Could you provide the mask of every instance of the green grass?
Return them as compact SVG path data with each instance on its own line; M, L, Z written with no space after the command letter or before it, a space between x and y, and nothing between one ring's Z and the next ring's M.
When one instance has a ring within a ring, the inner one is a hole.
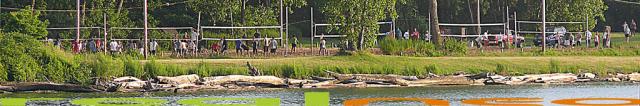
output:
M426 73L430 72L438 74L451 74L460 71L471 73L490 72L497 72L501 74L517 75L522 74L555 73L557 72L576 73L580 71L585 72L592 72L604 75L609 72L623 72L627 73L634 72L640 72L640 57L414 57L392 56L364 55L358 56L343 56L321 57L306 57L292 58L270 59L221 59L193 60L187 59L155 60L161 64L176 64L188 68L198 67L198 64L205 64L213 70L225 70L238 73L247 73L245 63L249 62L268 75L272 75L281 77L300 78L306 78L310 76L324 76L323 70L335 71L341 73L364 74L387 74L410 75L422 76Z

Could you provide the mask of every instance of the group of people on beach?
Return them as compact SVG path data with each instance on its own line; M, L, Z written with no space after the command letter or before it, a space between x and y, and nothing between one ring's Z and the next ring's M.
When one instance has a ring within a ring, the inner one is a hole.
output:
M587 48L596 47L611 48L611 43L612 27L610 26L605 26L605 31L601 33L599 33L595 32L595 36L591 31L587 30L584 32L584 36L581 34L577 34L577 36L573 36L575 35L570 33L568 37L564 37L564 39L559 39L562 37L554 37L557 38L559 42L560 41L561 41L564 47L582 46L583 42ZM634 36L637 31L637 26L635 20L631 20L631 25L626 22L622 23L622 27L625 39L625 42L629 43L630 42L630 38Z
M210 49L212 54L224 55L228 53L227 50L229 50L229 41L234 41L235 46L235 50L238 55L251 54L256 54L258 53L261 46L259 45L263 45L262 48L263 53L266 55L270 53L272 54L276 54L278 49L278 44L279 44L276 38L267 38L269 37L262 38L262 36L260 32L256 32L253 38L249 38L245 36L242 37L242 39L231 39L221 38L219 42L215 42L211 44Z

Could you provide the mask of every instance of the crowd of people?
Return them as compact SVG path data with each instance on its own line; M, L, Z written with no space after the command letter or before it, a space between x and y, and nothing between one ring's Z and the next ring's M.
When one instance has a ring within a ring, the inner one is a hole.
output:
M230 40L223 38L211 44L209 48L205 47L204 51L198 51L199 37L197 30L192 30L190 34L186 33L181 37L176 33L172 43L173 47L172 55L178 57L194 55L200 52L208 52L214 55L226 55L229 49L230 41L233 41L235 45L235 52L239 55L252 54L256 54L260 53L260 48L264 55L273 54L277 53L279 44L276 38L263 37L263 35L257 30L251 38L244 36L240 39L236 39ZM108 52L112 54L118 54L124 52L126 50L136 52L144 53L144 47L138 45L144 45L141 39L117 41L119 40L112 40L109 42L104 41L104 39L94 38L95 39L79 40L75 40L71 42L71 50L75 53L85 53ZM572 48L578 46L611 48L611 36L612 26L606 26L605 31L601 33L593 32L586 30L582 33L570 33L565 35L557 33L546 39L551 40L555 43L554 47L570 47ZM430 41L432 36L428 34L421 35L419 31L414 27L413 31L408 30L404 32L399 28L388 34L397 39L410 40L424 40L428 42ZM637 31L637 25L634 19L630 23L624 22L621 27L625 37L625 42L630 42L630 38L634 36ZM159 52L159 47L158 40L152 38L149 43L149 52L152 56ZM321 36L319 43L319 49L318 54L323 55L328 55L327 47L327 40ZM289 52L296 52L299 45L298 37L292 37L290 40L291 47ZM46 40L49 42L53 42L53 45L60 48L64 48L62 44L62 40L58 39L59 40ZM345 42L345 47L348 47L348 42Z

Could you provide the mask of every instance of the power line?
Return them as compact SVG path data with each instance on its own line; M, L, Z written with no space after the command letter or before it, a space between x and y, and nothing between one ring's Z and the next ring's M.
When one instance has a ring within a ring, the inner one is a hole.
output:
M48 12L75 12L78 10L70 10L56 9L44 10L40 10L36 9L35 11ZM191 1L184 1L180 2L170 3L165 3L157 7L165 7L172 6L180 4L185 4ZM80 10L83 11L116 11L119 9L91 9L89 10ZM5 7L0 7L0 9L11 10L22 10L23 8ZM125 10L141 9L145 7L131 7L129 8L122 8Z

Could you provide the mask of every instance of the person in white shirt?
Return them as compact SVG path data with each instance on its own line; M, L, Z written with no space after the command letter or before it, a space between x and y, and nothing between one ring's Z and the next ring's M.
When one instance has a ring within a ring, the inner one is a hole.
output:
M157 42L155 39L152 39L149 45L151 47L149 49L151 54L154 55L156 54L157 50L158 43Z
M118 49L118 43L115 41L111 41L109 45L110 46L110 50L111 54L113 54L117 53Z
M592 33L588 30L587 29L585 33L586 37L586 47L589 48L590 48L591 43Z
M405 40L406 38L408 41L410 34L408 29L404 34L403 36Z
M627 43L629 42L631 34L631 30L628 24L626 23L628 22L623 22L625 23L621 26L623 26L625 38Z

